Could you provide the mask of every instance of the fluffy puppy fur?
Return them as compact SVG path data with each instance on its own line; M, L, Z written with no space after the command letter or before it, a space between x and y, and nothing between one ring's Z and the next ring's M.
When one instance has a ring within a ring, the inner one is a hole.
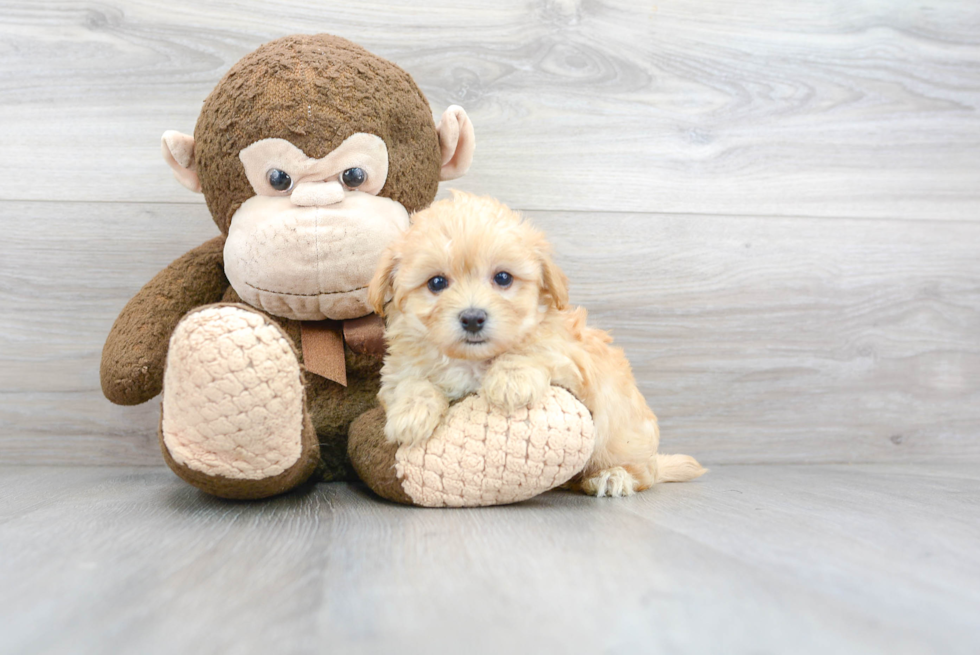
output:
M637 388L628 361L606 332L587 327L585 309L568 307L567 279L551 258L551 250L542 233L529 225L521 216L493 199L455 192L453 199L440 201L413 216L411 228L386 251L368 292L377 313L386 317L388 354L381 373L380 400L387 413L386 437L395 443L412 444L428 439L446 412L451 401L480 390L487 401L509 412L536 402L552 384L564 387L578 397L592 413L596 431L596 448L585 469L570 486L596 496L625 496L647 488L656 482L687 481L706 471L688 455L657 455L659 436L657 420Z

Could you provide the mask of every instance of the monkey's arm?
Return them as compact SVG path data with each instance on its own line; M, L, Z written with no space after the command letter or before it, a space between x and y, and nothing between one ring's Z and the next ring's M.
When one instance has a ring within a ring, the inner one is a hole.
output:
M223 266L223 250L225 237L221 235L206 242L177 259L145 285L126 305L114 323L103 349L100 374L104 395L113 403L124 405L141 404L159 394L162 388L164 366L170 336L180 319L190 310L203 305L220 301L228 285Z

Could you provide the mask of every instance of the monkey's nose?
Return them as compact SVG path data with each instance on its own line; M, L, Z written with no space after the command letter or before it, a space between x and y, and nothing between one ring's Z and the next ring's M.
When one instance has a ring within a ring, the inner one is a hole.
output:
M344 189L338 181L328 182L305 182L296 185L290 197L293 204L299 206L320 206L338 203L344 199Z
M481 309L470 308L460 313L459 318L461 324L464 330L474 334L480 332L483 328L487 318L487 313Z

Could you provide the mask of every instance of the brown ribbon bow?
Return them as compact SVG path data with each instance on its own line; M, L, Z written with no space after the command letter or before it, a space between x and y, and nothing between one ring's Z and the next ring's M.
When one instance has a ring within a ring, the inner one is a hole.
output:
M325 320L321 321L301 321L301 339L304 362L307 371L347 386L347 380L344 349L345 342L352 351L359 354L374 354L383 357L385 350L383 320L375 313L361 318L344 321Z

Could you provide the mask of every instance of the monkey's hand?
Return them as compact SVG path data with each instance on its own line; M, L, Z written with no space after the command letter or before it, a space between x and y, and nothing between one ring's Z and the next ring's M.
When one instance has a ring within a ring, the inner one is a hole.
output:
M386 411L385 435L388 441L401 445L415 445L423 442L430 437L448 410L448 399L438 388L429 381L419 378L400 380L395 387L382 388L380 395Z
M159 394L162 388L165 361L170 337L180 319L189 311L200 306L220 301L228 286L223 267L224 236L219 236L190 251L176 260L144 286L126 305L116 320L103 348L100 374L103 393L113 403L124 405L140 404Z
M483 380L482 393L488 402L510 414L517 409L535 404L548 391L551 384L551 376L547 370L531 358L512 355L504 355L497 358L487 372Z

